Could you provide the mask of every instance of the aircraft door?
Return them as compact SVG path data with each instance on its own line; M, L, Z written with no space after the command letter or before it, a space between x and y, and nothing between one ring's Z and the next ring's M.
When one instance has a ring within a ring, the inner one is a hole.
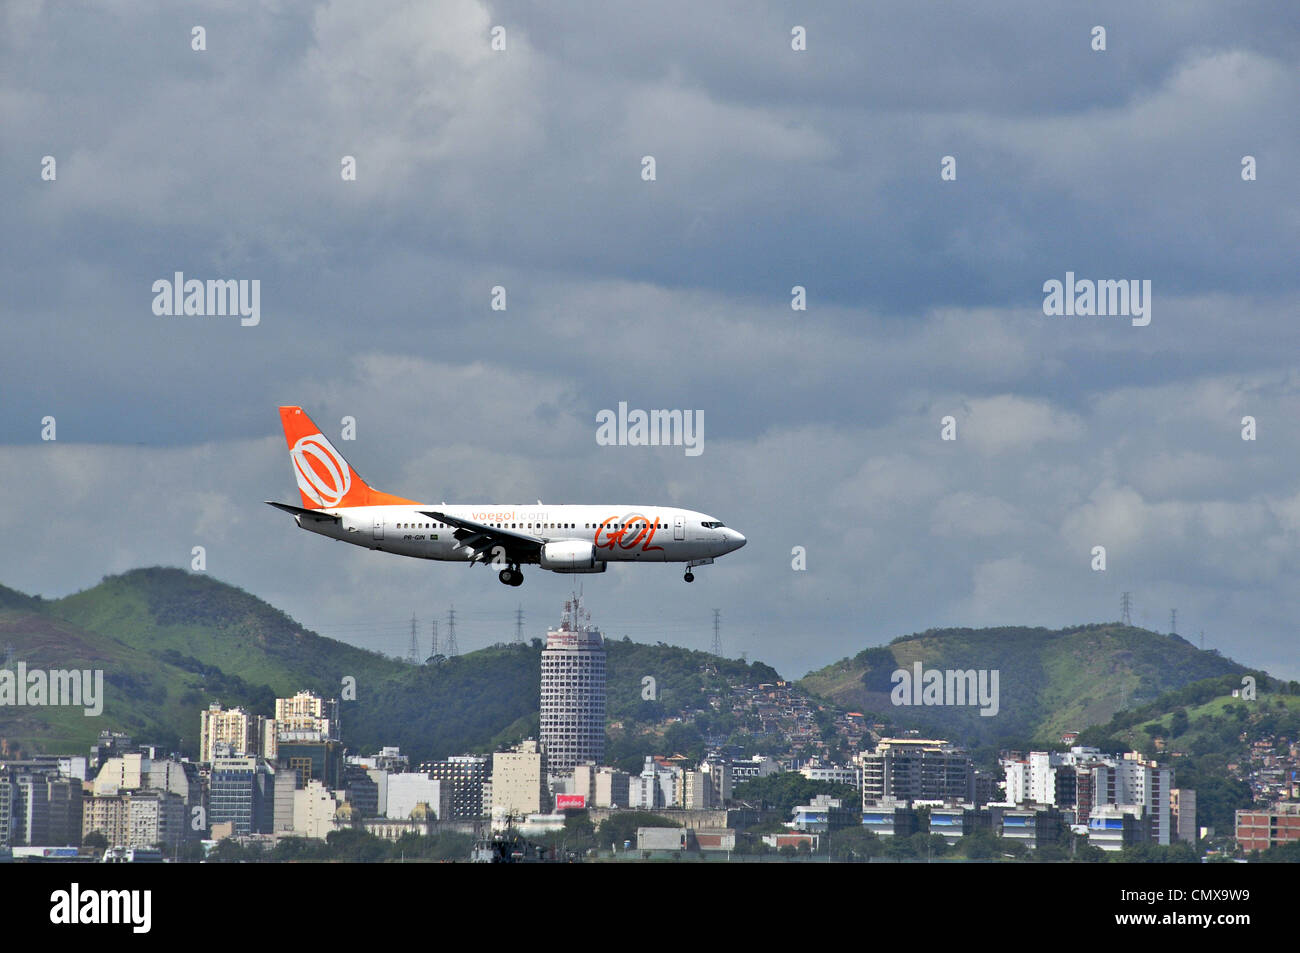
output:
M673 532L673 536L674 540L685 540L684 523L684 518L680 515L674 517Z
M384 539L384 522L380 517L375 517L373 523L373 539L378 540Z

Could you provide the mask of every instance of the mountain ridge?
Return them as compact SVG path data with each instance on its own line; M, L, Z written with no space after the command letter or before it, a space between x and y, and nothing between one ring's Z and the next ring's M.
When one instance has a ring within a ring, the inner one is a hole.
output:
M971 743L1013 738L1045 742L1057 740L1064 733L1107 722L1119 710L1189 683L1230 674L1247 674L1249 669L1214 652L1202 652L1180 637L1116 623L1090 623L1055 629L1017 626L931 629L895 638L886 645L869 648L804 676L797 684L813 695L840 705L898 718L903 711L912 720L941 731L962 733ZM967 706L900 707L892 704L893 671L910 670L917 661L926 669L998 671L1001 697L997 716L985 717Z
M92 720L62 709L0 709L0 737L27 750L89 746L102 727L129 731L140 739L196 755L199 714L212 700L270 715L274 699L305 689L337 698L345 675L356 680L357 700L343 702L344 741L356 751L396 743L416 759L487 749L536 730L541 643L498 644L431 665L415 665L314 633L257 596L204 574L152 566L104 577L98 585L49 601L0 586L0 645L31 666L105 668L105 715ZM1200 652L1183 639L1109 622L1058 629L1015 627L929 629L860 651L792 683L830 712L869 711L896 730L930 730L971 746L1013 740L1056 741L1062 732L1107 723L1118 710L1196 681L1250 670L1213 652ZM609 719L649 725L676 712L704 711L700 700L735 683L755 685L781 679L778 671L760 662L719 659L699 650L608 640ZM926 668L999 670L999 715L987 719L972 709L893 706L890 700L891 673L919 661ZM641 696L641 678L648 673L657 676L658 698L648 703Z

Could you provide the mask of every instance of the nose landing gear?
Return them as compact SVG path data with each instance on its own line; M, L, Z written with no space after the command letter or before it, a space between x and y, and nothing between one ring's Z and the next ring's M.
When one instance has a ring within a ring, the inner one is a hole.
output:
M713 563L713 557L706 557L704 558L691 560L687 562L684 575L684 581L688 583L693 582L695 577L692 571L694 567Z

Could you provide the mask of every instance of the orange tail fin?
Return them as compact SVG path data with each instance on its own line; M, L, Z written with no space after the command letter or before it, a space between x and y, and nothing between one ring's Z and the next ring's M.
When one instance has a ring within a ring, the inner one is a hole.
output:
M375 505L412 504L416 502L373 490L356 472L305 412L299 406L280 406L280 412L283 428L304 508L312 509L330 509L344 507Z

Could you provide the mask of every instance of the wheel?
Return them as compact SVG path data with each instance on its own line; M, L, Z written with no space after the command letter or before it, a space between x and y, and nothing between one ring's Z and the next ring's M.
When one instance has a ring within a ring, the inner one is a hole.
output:
M687 571L684 575L684 581L689 583L693 582L695 578L693 572Z
M518 570L514 570L512 573L512 577L510 585L516 587L521 586L524 580L522 572Z
M502 584L511 585L516 584L513 582L514 574L509 568L503 569L499 572L499 579Z

